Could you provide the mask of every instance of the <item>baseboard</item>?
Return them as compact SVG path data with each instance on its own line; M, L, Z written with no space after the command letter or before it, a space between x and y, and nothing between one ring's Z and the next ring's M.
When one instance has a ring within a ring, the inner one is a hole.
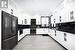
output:
M50 36L47 34L42 34L42 36Z
M36 35L46 36L50 36L47 34L33 34ZM28 34L27 33L27 37L28 35L31 36L29 35L33 36L34 35Z

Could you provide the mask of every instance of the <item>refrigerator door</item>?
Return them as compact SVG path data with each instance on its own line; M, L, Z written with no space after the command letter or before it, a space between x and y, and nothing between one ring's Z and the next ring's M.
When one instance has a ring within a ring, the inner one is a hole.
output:
M12 21L11 24L12 22L11 33L12 33L11 36L18 35L17 33L18 29L18 19L14 16L10 16L12 17Z
M36 35L36 19L31 19L31 23L30 34L32 35Z
M11 18L9 14L3 11L2 12L2 39L6 39L10 37L11 31Z

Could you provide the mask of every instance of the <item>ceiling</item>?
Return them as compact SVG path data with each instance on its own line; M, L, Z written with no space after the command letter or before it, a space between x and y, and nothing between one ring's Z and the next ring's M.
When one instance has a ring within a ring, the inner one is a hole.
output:
M51 15L51 11L55 9L56 7L60 5L60 3L64 0L14 0L14 2L19 6L17 7L22 8L22 13L28 14L32 16L39 15Z

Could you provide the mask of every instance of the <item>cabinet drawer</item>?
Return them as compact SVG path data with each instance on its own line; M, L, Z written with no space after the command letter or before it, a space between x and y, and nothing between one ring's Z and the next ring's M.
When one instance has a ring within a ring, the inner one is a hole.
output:
M16 44L17 46L17 40L18 42L17 37L18 36L13 36L13 37L3 40L2 46L2 50L8 50L12 49Z

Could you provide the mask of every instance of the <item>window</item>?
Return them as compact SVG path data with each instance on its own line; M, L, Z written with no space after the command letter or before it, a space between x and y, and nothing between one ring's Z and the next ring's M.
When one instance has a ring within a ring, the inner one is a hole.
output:
M1 0L0 3L0 8L8 8L8 0Z
M41 25L44 27L48 27L49 25L49 16L41 16Z

